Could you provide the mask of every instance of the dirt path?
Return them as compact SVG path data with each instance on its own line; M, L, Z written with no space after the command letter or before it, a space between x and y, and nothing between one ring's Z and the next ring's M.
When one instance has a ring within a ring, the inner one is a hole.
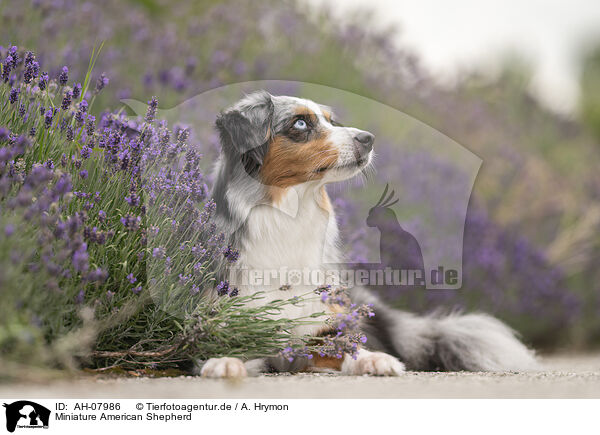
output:
M63 381L44 385L18 384L0 386L0 397L8 398L23 397L48 398L227 398L577 398L600 398L600 354L594 355L566 355L543 358L544 371L529 373L433 373L409 372L398 378L346 377L328 374L273 375L245 379L237 382L204 379L193 377L159 378L120 378L114 379L87 377L67 382Z

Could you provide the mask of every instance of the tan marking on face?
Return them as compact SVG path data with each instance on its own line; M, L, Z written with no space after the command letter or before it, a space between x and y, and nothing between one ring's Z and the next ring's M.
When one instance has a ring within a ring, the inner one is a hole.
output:
M314 125L318 124L319 118L318 116L313 110L306 106L299 106L294 110L295 115L300 116L304 116L304 117L309 119Z
M331 114L330 112L326 110L322 110L323 115L327 122L331 123Z
M297 115L316 116L315 112L307 106L301 105L297 107L296 107L294 111L295 114Z
M275 136L272 140L259 173L261 181L266 185L285 189L312 180L318 180L324 177L324 172L314 172L321 168L334 166L338 159L338 151L329 140L327 133L320 133L312 140L305 143L297 143L282 135Z

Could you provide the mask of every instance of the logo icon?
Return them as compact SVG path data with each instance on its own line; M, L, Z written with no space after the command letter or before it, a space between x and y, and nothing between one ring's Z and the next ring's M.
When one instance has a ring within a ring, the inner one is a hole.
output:
M16 428L26 428L30 429L35 428L48 428L51 411L45 407L34 402L23 400L3 405L6 409L6 427L9 432L14 432Z
M399 198L395 198L395 190L392 190L387 197L389 184L386 184L384 191L376 205L370 209L366 222L367 226L377 228L380 233L380 253L381 265L396 268L400 270L417 270L421 272L421 277L424 277L424 264L423 257L420 245L416 237L401 227L397 217L391 206L399 202Z

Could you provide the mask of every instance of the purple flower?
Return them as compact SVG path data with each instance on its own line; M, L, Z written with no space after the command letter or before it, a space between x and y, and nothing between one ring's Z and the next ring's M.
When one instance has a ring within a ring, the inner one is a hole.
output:
M58 78L59 82L60 85L63 86L67 84L68 80L68 75L69 71L67 66L63 66Z
M132 284L134 284L137 280L133 274L131 273L127 275L127 277L128 281Z
M2 77L4 82L7 82L9 79L9 75L12 68L11 66L12 62L12 57L8 56L7 57L4 62L3 66L3 70Z
M86 276L87 281L101 283L105 281L108 276L108 273L104 270L100 268L96 268L88 273L87 278Z
M12 159L12 154L13 154L11 149L6 147L2 147L1 149L0 147L0 163L5 163Z
M306 348L295 349L290 346L288 346L281 350L279 354L289 362L293 362L297 358L303 358L312 359L313 357L312 353ZM321 356L325 356L325 353L321 352Z
M18 60L18 56L16 50L11 49L17 47L12 47L9 51L7 56L4 61L3 68L3 72L2 76L5 83L9 80L11 70L15 68Z
M79 176L84 179L87 179L88 177L88 171L84 169L79 172Z
M140 202L139 194L138 196L136 193L132 192L129 196L125 198L126 202L132 206L138 206Z
M176 135L178 144L183 147L184 146L185 146L190 135L190 131L189 128L180 128L177 133Z
M226 259L231 263L232 263L236 262L239 258L240 253L236 250L230 246L228 246L223 254Z
M158 100L156 96L153 96L151 100L149 101L148 102L148 108L145 116L145 120L147 123L151 123L154 121L156 114L158 104Z
M72 262L74 269L78 272L82 273L87 272L89 266L88 261L87 244L83 242L78 249L74 253L72 258Z
M49 129L51 126L53 121L54 113L52 109L51 108L47 110L44 116L45 128Z
M217 293L219 296L223 296L229 293L229 285L228 281L222 281L217 285L216 290L217 288Z
M10 103L13 104L17 101L18 98L20 93L20 89L18 88L12 88L10 92L9 99Z
M35 78L39 75L39 63L35 61L33 61L29 63L26 63L26 65L24 73L24 82L28 84Z
M95 86L94 94L98 94L100 92L109 84L109 80L105 73L102 73L98 79L96 83L96 88Z
M67 174L63 174L59 179L54 186L53 190L58 196L62 196L71 191L72 190L72 186L70 176Z
M45 90L49 81L49 76L47 72L43 72L40 77L38 85L39 85L40 90Z
M84 122L85 114L87 113L88 105L87 101L86 100L82 100L79 104L79 108L75 116L76 121L80 124Z
M76 99L81 95L82 87L81 83L77 83L73 88L73 98Z
M125 227L128 231L135 231L139 228L141 221L141 217L139 216L127 215L126 216L121 218L120 221Z
M87 159L91 156L92 150L91 148L85 145L84 145L81 150L80 153L83 159Z
M15 231L15 229L14 225L10 224L6 224L8 225L5 225L4 232L6 237L9 237L13 235Z
M32 188L36 188L46 183L52 179L52 172L44 166L38 164L33 167L31 171L27 177L25 182L28 186Z
M137 295L138 294L141 292L142 288L142 286L140 285L135 286L137 287L132 288L132 292Z
M91 115L88 115L87 119L86 132L88 136L92 136L94 134L95 128L95 117Z
M294 361L294 357L293 352L294 354L294 350L293 348L288 346L282 350L282 356L288 360L289 362L293 362Z
M74 129L69 124L66 128L66 137L67 141L73 141L74 139Z
M101 222L105 220L106 220L107 216L106 212L102 210L101 209L98 213L99 218Z
M75 303L79 305L83 304L85 299L85 292L82 288L78 293L75 299Z
M26 66L31 64L35 59L35 56L33 52L31 51L27 51L25 55L24 62L24 63Z
M65 92L62 102L61 107L64 110L68 110L71 104L72 100L73 92L69 90Z
M18 61L18 47L16 46L9 46L8 51L9 57L10 55L13 59L13 65L12 63L13 68L17 66L16 65Z

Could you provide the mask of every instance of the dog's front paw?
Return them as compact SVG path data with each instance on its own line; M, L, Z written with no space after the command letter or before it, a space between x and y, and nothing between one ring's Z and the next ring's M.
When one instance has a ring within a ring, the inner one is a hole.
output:
M405 371L405 365L394 357L382 352L372 352L360 350L356 360L347 357L342 367L342 372L351 375L364 375L387 376L397 376Z
M215 378L241 378L247 376L247 371L243 362L239 358L224 357L220 358L212 358L207 361L202 368L200 373L202 377Z

